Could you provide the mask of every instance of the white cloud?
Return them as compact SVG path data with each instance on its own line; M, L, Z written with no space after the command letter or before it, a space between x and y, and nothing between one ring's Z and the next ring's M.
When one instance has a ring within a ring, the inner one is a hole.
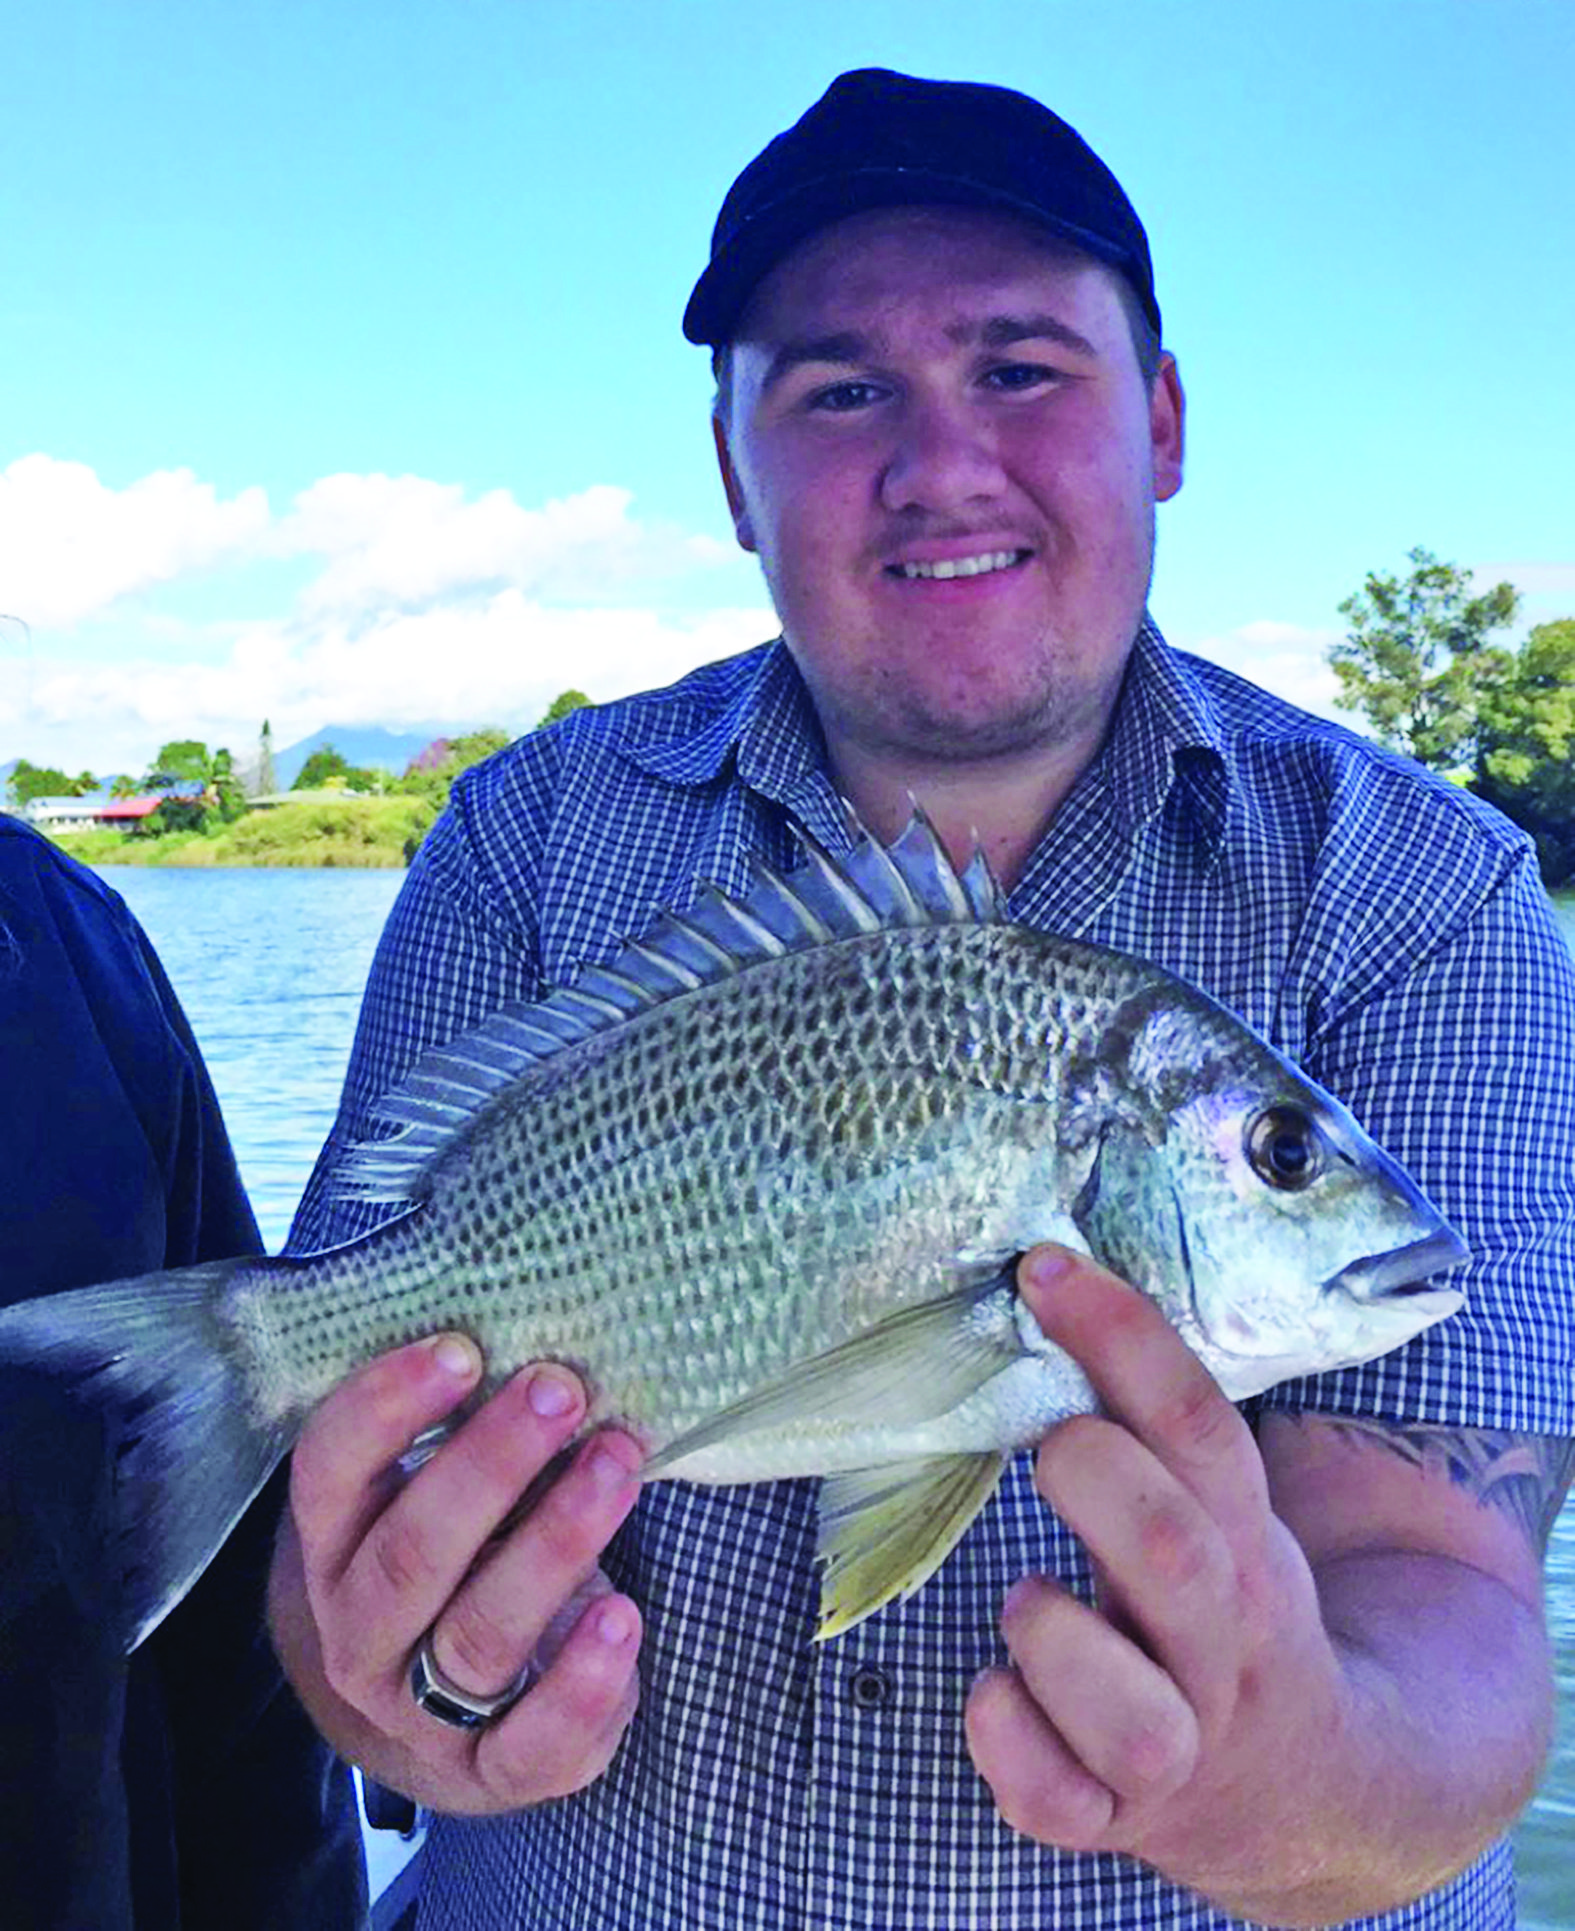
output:
M1349 716L1338 709L1338 682L1326 659L1329 646L1344 635L1342 630L1309 628L1267 619L1251 621L1228 632L1213 635L1189 646L1197 653L1245 677L1270 692L1310 712L1349 723Z
M669 681L698 663L759 641L775 629L764 594L745 608L716 609L675 595L675 580L711 573L712 601L739 553L713 538L657 527L636 517L629 491L603 485L529 509L501 490L468 500L461 488L416 477L333 475L302 491L285 517L272 520L260 488L225 503L187 471L161 472L114 492L85 466L34 455L0 475L0 528L13 518L20 529L13 568L0 576L0 611L16 611L32 628L33 650L21 653L22 634L0 625L0 762L16 754L70 768L141 769L167 738L193 736L243 752L267 716L280 746L328 724L492 723L526 729L566 686L602 700ZM204 600L223 609L226 566L281 556L321 558L321 570L276 615L192 627L159 597L157 586L203 570L212 576ZM83 625L114 606L113 625Z
M499 489L468 501L459 487L412 476L392 477L374 474L325 477L300 495L272 541L284 553L322 553L328 563L302 599L306 608L328 612L419 606L455 592L509 584L537 596L597 595L615 582L654 578L728 559L732 550L713 539L645 525L631 517L632 493L604 484L530 510Z
M380 724L396 729L437 721L461 725L491 723L516 731L532 726L555 696L572 685L601 701L671 681L698 664L760 642L775 628L768 609L732 609L673 619L645 609L557 609L534 604L512 589L461 607L387 615L363 626L306 621L252 626L216 661L177 664L131 661L56 671L35 680L31 724L42 747L25 754L71 768L140 768L168 738L194 736L244 755L266 716L281 747L328 724ZM19 729L0 703L0 731ZM84 719L103 721L86 731Z
M3 559L0 563L0 609L23 619L35 631L69 628L121 598L211 567L255 546L270 523L266 494L259 488L249 488L225 503L211 486L184 469L154 472L120 491L107 488L89 466L32 453L0 470L0 530L4 531Z

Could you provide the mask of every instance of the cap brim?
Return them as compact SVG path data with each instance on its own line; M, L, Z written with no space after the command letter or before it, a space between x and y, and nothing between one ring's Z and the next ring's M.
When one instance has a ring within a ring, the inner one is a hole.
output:
M943 173L890 167L844 171L804 185L751 215L715 254L696 284L683 317L683 333L690 342L715 348L733 339L747 306L763 278L802 241L838 221L876 208L921 205L976 207L1012 214L1124 273L1148 305L1125 252L1072 223L1049 216L1041 207L978 181Z

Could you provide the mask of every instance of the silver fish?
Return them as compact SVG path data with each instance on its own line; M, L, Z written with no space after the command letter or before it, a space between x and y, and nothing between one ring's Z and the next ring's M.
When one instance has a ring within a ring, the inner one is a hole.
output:
M1016 1257L1044 1239L1086 1251L1149 1293L1233 1400L1294 1376L1383 1354L1462 1305L1459 1292L1421 1284L1466 1250L1411 1180L1333 1100L1212 999L1148 962L1010 924L982 858L959 874L919 816L889 849L865 834L840 861L813 847L788 875L762 870L742 901L715 891L541 1003L509 1009L421 1061L378 1110L394 1134L350 1151L335 1179L338 1193L407 1209L371 1234L314 1258L219 1263L38 1299L0 1313L0 1358L32 1358L79 1381L118 1429L123 1641L134 1647L193 1584L322 1397L376 1352L446 1329L467 1331L484 1351L489 1389L529 1360L570 1364L592 1391L587 1428L618 1421L646 1444L645 1477L725 1483L820 1475L821 1638L838 1634L931 1576L993 1492L1008 1454L1096 1401L1080 1368L1045 1338L1012 1285Z

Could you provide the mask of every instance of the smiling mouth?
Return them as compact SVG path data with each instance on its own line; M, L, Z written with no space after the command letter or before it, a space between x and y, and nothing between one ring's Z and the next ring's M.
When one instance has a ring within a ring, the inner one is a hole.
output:
M887 574L905 580L937 580L944 581L992 574L1012 568L1027 560L1032 552L1025 549L1010 549L969 556L929 561L907 561L887 566Z

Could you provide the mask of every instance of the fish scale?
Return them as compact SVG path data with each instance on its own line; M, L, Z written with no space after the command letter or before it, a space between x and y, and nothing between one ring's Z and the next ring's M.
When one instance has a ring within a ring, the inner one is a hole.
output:
M407 1209L356 1242L310 1259L227 1263L55 1297L0 1313L0 1353L76 1375L118 1424L125 1641L138 1641L191 1584L316 1403L366 1359L416 1337L458 1328L481 1346L489 1389L530 1360L554 1358L579 1372L591 1397L587 1424L628 1426L646 1446L645 1477L727 1482L819 1474L824 1637L839 1633L931 1575L993 1491L1006 1455L1094 1400L1079 1367L1045 1339L1011 1282L1018 1254L1056 1238L1114 1265L1154 1299L1232 1397L1387 1350L1459 1305L1459 1295L1416 1284L1463 1251L1434 1208L1336 1103L1208 997L1142 960L1009 924L980 860L959 875L919 818L890 848L861 833L841 861L811 847L790 875L761 871L743 902L713 890L547 1000L507 1011L422 1058L377 1110L391 1135L350 1152L332 1183L344 1194Z

